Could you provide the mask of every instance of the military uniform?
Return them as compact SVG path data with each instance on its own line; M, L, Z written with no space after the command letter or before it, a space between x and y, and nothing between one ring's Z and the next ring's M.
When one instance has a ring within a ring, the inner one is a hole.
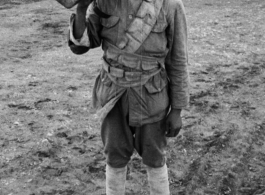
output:
M188 84L188 78L187 29L184 8L181 0L98 0L90 5L87 12L86 29L81 39L75 39L72 31L75 15L72 15L70 28L69 45L72 51L77 54L82 54L91 49L101 46L104 52L102 60L102 68L95 82L93 93L93 104L99 111L102 121L101 133L104 146L104 151L107 157L107 163L113 167L117 168L126 166L135 148L143 158L143 162L151 167L162 167L165 163L165 155L166 139L164 133L164 121L170 109L181 109L187 107L189 99ZM96 12L100 10L101 16Z

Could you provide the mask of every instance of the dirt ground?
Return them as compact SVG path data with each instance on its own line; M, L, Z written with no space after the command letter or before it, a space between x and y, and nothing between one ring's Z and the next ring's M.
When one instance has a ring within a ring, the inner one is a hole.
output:
M91 93L94 80L100 68L101 49L97 49L81 56L74 55L67 47L66 38L69 17L73 10L63 9L56 1L40 0L1 0L0 5L0 152L0 195L104 195L105 160L99 135L99 121L91 107ZM265 32L265 0L183 0L186 7L189 27L189 45L191 89L191 106L183 112L184 128L177 138L168 140L168 162L171 190L173 195L265 195ZM135 154L130 163L127 178L127 195L149 194L145 168L139 156Z

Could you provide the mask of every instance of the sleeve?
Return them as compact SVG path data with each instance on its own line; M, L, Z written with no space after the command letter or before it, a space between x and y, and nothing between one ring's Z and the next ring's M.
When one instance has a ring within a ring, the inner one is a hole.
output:
M76 40L73 34L73 27L75 20L75 14L72 14L70 20L70 24L68 34L68 44L72 52L76 54L82 54L86 53L89 49L92 49L100 46L101 44L100 31L102 27L101 28L100 20L99 16L95 13L93 9L93 5L91 4L88 9L86 19L86 28L81 38Z
M167 73L169 80L169 95L171 103L171 107L174 109L181 109L187 107L189 103L189 84L188 63L187 40L187 29L186 16L183 4L181 0L173 1L175 5L174 6L170 5L168 7L168 16L167 20L169 21L169 25L167 29L167 36L168 42L169 52L166 58L165 65Z

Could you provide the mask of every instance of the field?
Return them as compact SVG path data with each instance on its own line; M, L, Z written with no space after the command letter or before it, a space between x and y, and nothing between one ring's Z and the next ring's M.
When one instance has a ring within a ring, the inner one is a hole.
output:
M91 93L95 77L100 70L101 49L92 50L87 54L79 56L72 54L67 45L66 36L70 14L75 10L64 10L56 1L40 0L1 0L0 5L0 161L0 195L105 195L105 159L102 153L102 145L99 134L100 123L95 113L91 108ZM173 195L265 195L265 0L183 0L186 7L189 31L189 66L191 85L191 98L190 107L183 111L183 129L178 137L168 139L168 162L171 191ZM127 178L127 195L149 194L145 168L139 156L134 154L130 163Z

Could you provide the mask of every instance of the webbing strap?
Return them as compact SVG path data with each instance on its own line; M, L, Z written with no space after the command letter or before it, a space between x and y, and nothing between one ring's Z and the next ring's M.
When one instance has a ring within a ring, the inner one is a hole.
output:
M129 27L126 31L126 37L128 38L128 42L123 44L119 44L119 47L127 52L132 53L136 52L149 35L155 24L157 20L159 14L161 10L163 4L163 0L148 0L144 1L143 1L137 13L135 18L131 23Z
M102 66L105 71L113 76L120 78L124 77L124 70L110 66L103 58L103 61Z
M156 68L151 71L147 74L142 73L144 72L134 72L124 71L123 69L117 68L110 66L103 58L102 68L109 74L114 77L119 78L125 78L125 80L129 81L133 81L138 80L142 78L149 78L154 75L161 71L161 68Z
M155 68L158 68L163 67L164 69L164 61L166 56L157 57L145 56L134 53L129 53L120 49L114 45L105 40L103 40L102 44L105 49L105 56L107 59L111 59L113 61L117 62L117 63L126 67L133 68L137 69L146 71L147 70L151 70ZM140 66L138 66L139 64L140 62Z

